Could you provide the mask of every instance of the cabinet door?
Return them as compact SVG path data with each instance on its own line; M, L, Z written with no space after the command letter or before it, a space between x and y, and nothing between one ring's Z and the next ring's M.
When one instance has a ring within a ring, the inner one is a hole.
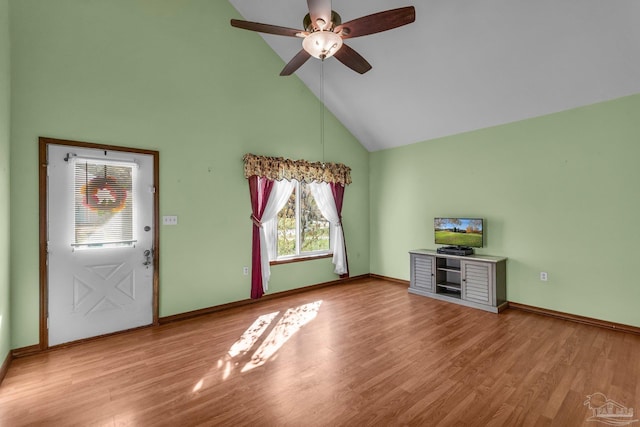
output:
M411 287L425 291L434 292L434 270L435 258L431 256L427 255L411 254L411 281L410 283Z
M462 299L478 303L490 305L494 305L493 300L493 264L467 261L462 261L461 265L462 277Z

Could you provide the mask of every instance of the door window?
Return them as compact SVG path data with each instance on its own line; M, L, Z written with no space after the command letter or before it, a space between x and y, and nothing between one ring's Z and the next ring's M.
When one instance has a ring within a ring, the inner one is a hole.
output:
M78 248L131 246L135 243L133 232L133 218L134 210L132 188L136 164L119 164L96 160L90 160L76 159L74 170L74 241L71 245Z

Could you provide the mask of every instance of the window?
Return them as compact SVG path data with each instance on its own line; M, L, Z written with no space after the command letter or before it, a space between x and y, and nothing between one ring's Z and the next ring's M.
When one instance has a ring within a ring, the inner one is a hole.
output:
M277 221L277 237L276 241L277 259L301 257L327 254L331 252L330 230L331 224L321 213L317 206L312 194L311 189L307 184L295 181L295 187L286 205L278 214Z
M133 216L132 183L135 168L131 165L114 164L98 161L75 161L74 190L75 233L73 246L78 248L97 247L130 246L134 243L133 236Z

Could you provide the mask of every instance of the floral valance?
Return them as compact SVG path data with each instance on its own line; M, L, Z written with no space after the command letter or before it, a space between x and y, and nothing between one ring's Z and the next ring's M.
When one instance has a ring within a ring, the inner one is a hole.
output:
M319 182L338 183L343 185L347 185L351 183L350 168L340 163L309 162L304 160L293 160L277 157L273 157L259 156L251 154L245 154L243 158L244 162L244 173L246 178L253 176L258 176L265 177L272 180L290 180L294 179L303 182L311 182L315 181Z

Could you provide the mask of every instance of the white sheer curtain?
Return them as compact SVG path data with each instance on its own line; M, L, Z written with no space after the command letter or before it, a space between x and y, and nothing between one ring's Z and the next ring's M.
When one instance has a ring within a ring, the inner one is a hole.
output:
M268 288L268 283L270 276L270 260L273 256L274 252L273 248L275 243L276 233L274 233L278 212L283 208L290 196L295 186L294 182L285 180L275 181L271 192L261 219L262 226L260 228L260 245L263 291L266 292Z
M324 217L332 224L331 237L333 244L333 255L332 262L335 267L334 272L337 274L344 274L348 272L346 258L346 250L342 225L340 221L332 191L330 185L325 182L315 182L308 184L311 189L314 198L319 209Z

